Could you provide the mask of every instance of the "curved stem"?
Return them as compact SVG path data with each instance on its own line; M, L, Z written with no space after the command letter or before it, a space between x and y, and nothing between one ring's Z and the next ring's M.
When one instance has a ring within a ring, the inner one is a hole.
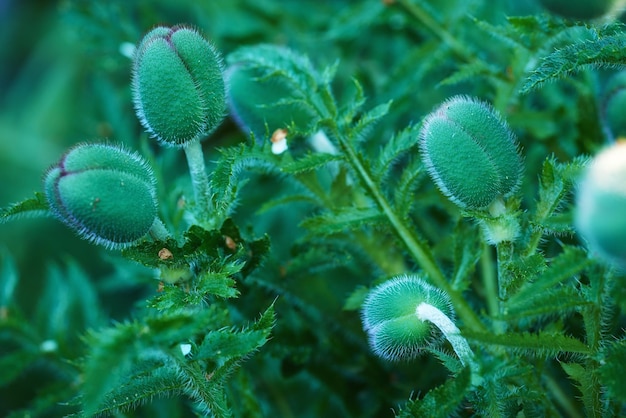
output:
M406 226L377 185L360 157L347 138L339 132L339 128L335 124L333 128L334 134L340 146L353 168L372 197L389 221L399 237L403 242L413 257L428 275L431 281L449 295L457 313L467 326L475 330L485 330L485 327L460 293L453 288L443 274L426 244L417 237L414 232Z
M475 356L466 339L462 336L457 326L438 308L430 304L423 302L418 305L415 312L418 319L422 321L426 321L430 322L437 327L448 341L464 366L469 366L472 371L472 380L474 384L479 384L481 379L479 373L479 366L475 359Z

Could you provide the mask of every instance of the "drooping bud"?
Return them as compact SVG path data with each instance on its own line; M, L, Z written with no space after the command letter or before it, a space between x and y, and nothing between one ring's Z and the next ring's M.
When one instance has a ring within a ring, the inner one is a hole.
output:
M137 154L116 146L105 144L81 144L69 150L58 163L49 169L44 180L45 194L53 214L85 239L108 248L121 248L133 244L148 233L157 219L157 206L154 174L145 161Z
M487 208L495 199L511 196L517 189L521 180L522 166L515 137L507 125L488 104L463 96L457 96L448 100L425 118L420 133L420 148L423 160L431 177L443 193L461 208L474 210Z
M612 263L626 267L626 142L621 141L599 153L591 162L582 180L577 194L576 217L576 227L580 234L586 239L592 252Z
M195 30L184 26L176 26L171 28L158 27L146 34L135 51L132 75L132 86L133 98L137 115L144 128L162 144L177 147L184 147L191 142L201 140L215 129L223 119L226 106L222 59L214 47Z
M391 279L376 287L369 293L362 306L362 319L363 327L369 337L370 345L375 354L385 359L391 360L412 359L434 343L440 333L438 329L432 322L421 319L418 315L418 307L426 304L435 308L448 318L453 318L452 308L448 297L445 293L415 276L403 275Z

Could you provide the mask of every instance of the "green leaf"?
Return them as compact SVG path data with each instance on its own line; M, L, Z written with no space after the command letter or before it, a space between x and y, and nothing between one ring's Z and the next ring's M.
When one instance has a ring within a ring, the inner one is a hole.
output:
M586 345L577 339L561 334L555 333L541 332L537 334L508 332L502 335L476 331L464 330L463 334L468 340L483 344L498 346L512 350L516 353L541 358L551 357L562 352L587 355L591 352Z
M601 382L606 389L611 399L621 402L626 402L626 385L624 385L624 376L626 376L626 340L622 339L610 343L602 350L601 355L600 366L598 370ZM580 378L581 376L577 374L576 377ZM573 373L568 373L571 377Z
M352 138L358 141L366 139L368 133L378 121L388 113L391 105L391 101L378 105L361 116L351 129L350 133Z
M371 207L369 208L345 208L337 212L329 212L322 215L308 218L300 224L315 234L326 235L340 234L353 230L359 230L366 226L374 226L385 225L386 219L377 208Z
M418 141L419 135L418 125L411 125L404 129L386 142L374 160L374 165L372 171L373 176L376 178L385 179L394 163L403 155L410 150L415 147Z
M552 260L547 268L535 275L529 275L528 277L536 277L531 281L526 281L525 285L515 294L511 297L507 303L507 307L513 308L514 306L522 304L528 306L533 299L541 295L545 295L545 291L562 284L578 275L594 262L587 255L586 251L577 247L565 246L562 253Z
M586 411L586 416L591 417L598 417L603 416L601 400L593 395L598 393L597 387L598 385L596 373L595 373L582 365L577 363L569 363L561 362L560 364L569 377L575 382L580 391L582 396L581 398Z
M281 167L281 171L288 174L297 174L309 171L317 170L326 166L327 164L345 160L341 155L339 155L324 153L308 153L308 154L290 163L285 164Z
M556 50L542 59L541 63L531 74L521 88L521 93L525 94L539 87L545 82L565 77L588 66L617 66L626 64L626 36L618 26L597 30L589 30L590 39L586 39Z
M460 374L453 378L449 379L442 385L430 391L420 400L409 400L396 416L401 418L424 417L441 417L443 418L455 415L461 404L471 389L471 372L469 367L466 367Z
M36 192L35 197L23 200L23 201L13 204L6 208L0 208L0 225L22 217L42 217L50 215L49 207L44 194L40 192Z

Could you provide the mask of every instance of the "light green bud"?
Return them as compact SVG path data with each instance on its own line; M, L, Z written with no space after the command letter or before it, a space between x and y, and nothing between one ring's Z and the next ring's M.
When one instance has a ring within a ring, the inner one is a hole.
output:
M453 313L450 301L446 294L416 276L410 275L402 275L391 279L372 289L365 300L362 307L362 319L363 327L369 338L370 345L375 354L382 358L394 361L403 359L408 360L416 357L426 348L433 345L441 334L438 329L432 322L423 320L418 317L417 310L422 304L432 305L449 318L453 318Z
M222 59L214 47L195 30L184 26L176 26L171 28L158 27L146 34L135 51L132 75L132 92L137 115L144 128L162 144L182 148L191 142L200 140L214 130L221 122L225 114L226 101Z
M148 233L157 219L157 207L154 175L145 161L138 155L114 145L102 144L81 144L69 150L58 163L49 169L44 179L44 190L53 215L62 221L85 239L108 248L121 248L133 244Z
M464 209L485 209L496 199L510 196L516 191L521 180L522 166L515 137L507 125L488 104L463 96L455 96L445 102L425 118L420 133L420 148L423 160L431 177L442 192L456 204Z
M591 162L584 175L577 194L576 211L576 226L578 231L588 243L591 251L605 260L626 268L626 142L621 141L599 153Z

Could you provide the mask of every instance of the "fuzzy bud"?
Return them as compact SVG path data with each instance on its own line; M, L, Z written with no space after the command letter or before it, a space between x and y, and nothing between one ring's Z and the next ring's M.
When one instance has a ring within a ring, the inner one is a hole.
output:
M49 169L44 180L45 194L53 215L73 229L83 238L109 248L122 248L132 244L146 235L156 221L157 209L155 183L154 175L148 165L140 156L113 145L101 144L81 144L71 149L61 158L60 162Z
M222 60L215 48L195 30L184 26L176 26L171 28L158 27L146 34L135 51L132 75L132 90L135 107L138 117L144 128L162 144L177 147L182 147L207 135L217 127L224 117L226 104Z
M589 244L590 249L608 261L621 266L626 266L626 142L621 141L599 153L592 161L587 169L577 194L576 221L576 228Z
M497 198L508 197L516 191L521 180L522 166L515 137L506 124L489 105L468 97L457 96L448 100L425 118L420 133L420 148L423 160L431 177L444 194L463 209L485 209Z
M446 294L416 276L402 275L391 279L376 287L369 293L362 306L362 319L363 327L368 335L371 348L380 357L392 361L404 359L406 360L414 358L421 353L423 349L433 344L440 333L437 327L430 322L418 318L417 309L423 304L431 305L449 318L453 317L452 307Z

